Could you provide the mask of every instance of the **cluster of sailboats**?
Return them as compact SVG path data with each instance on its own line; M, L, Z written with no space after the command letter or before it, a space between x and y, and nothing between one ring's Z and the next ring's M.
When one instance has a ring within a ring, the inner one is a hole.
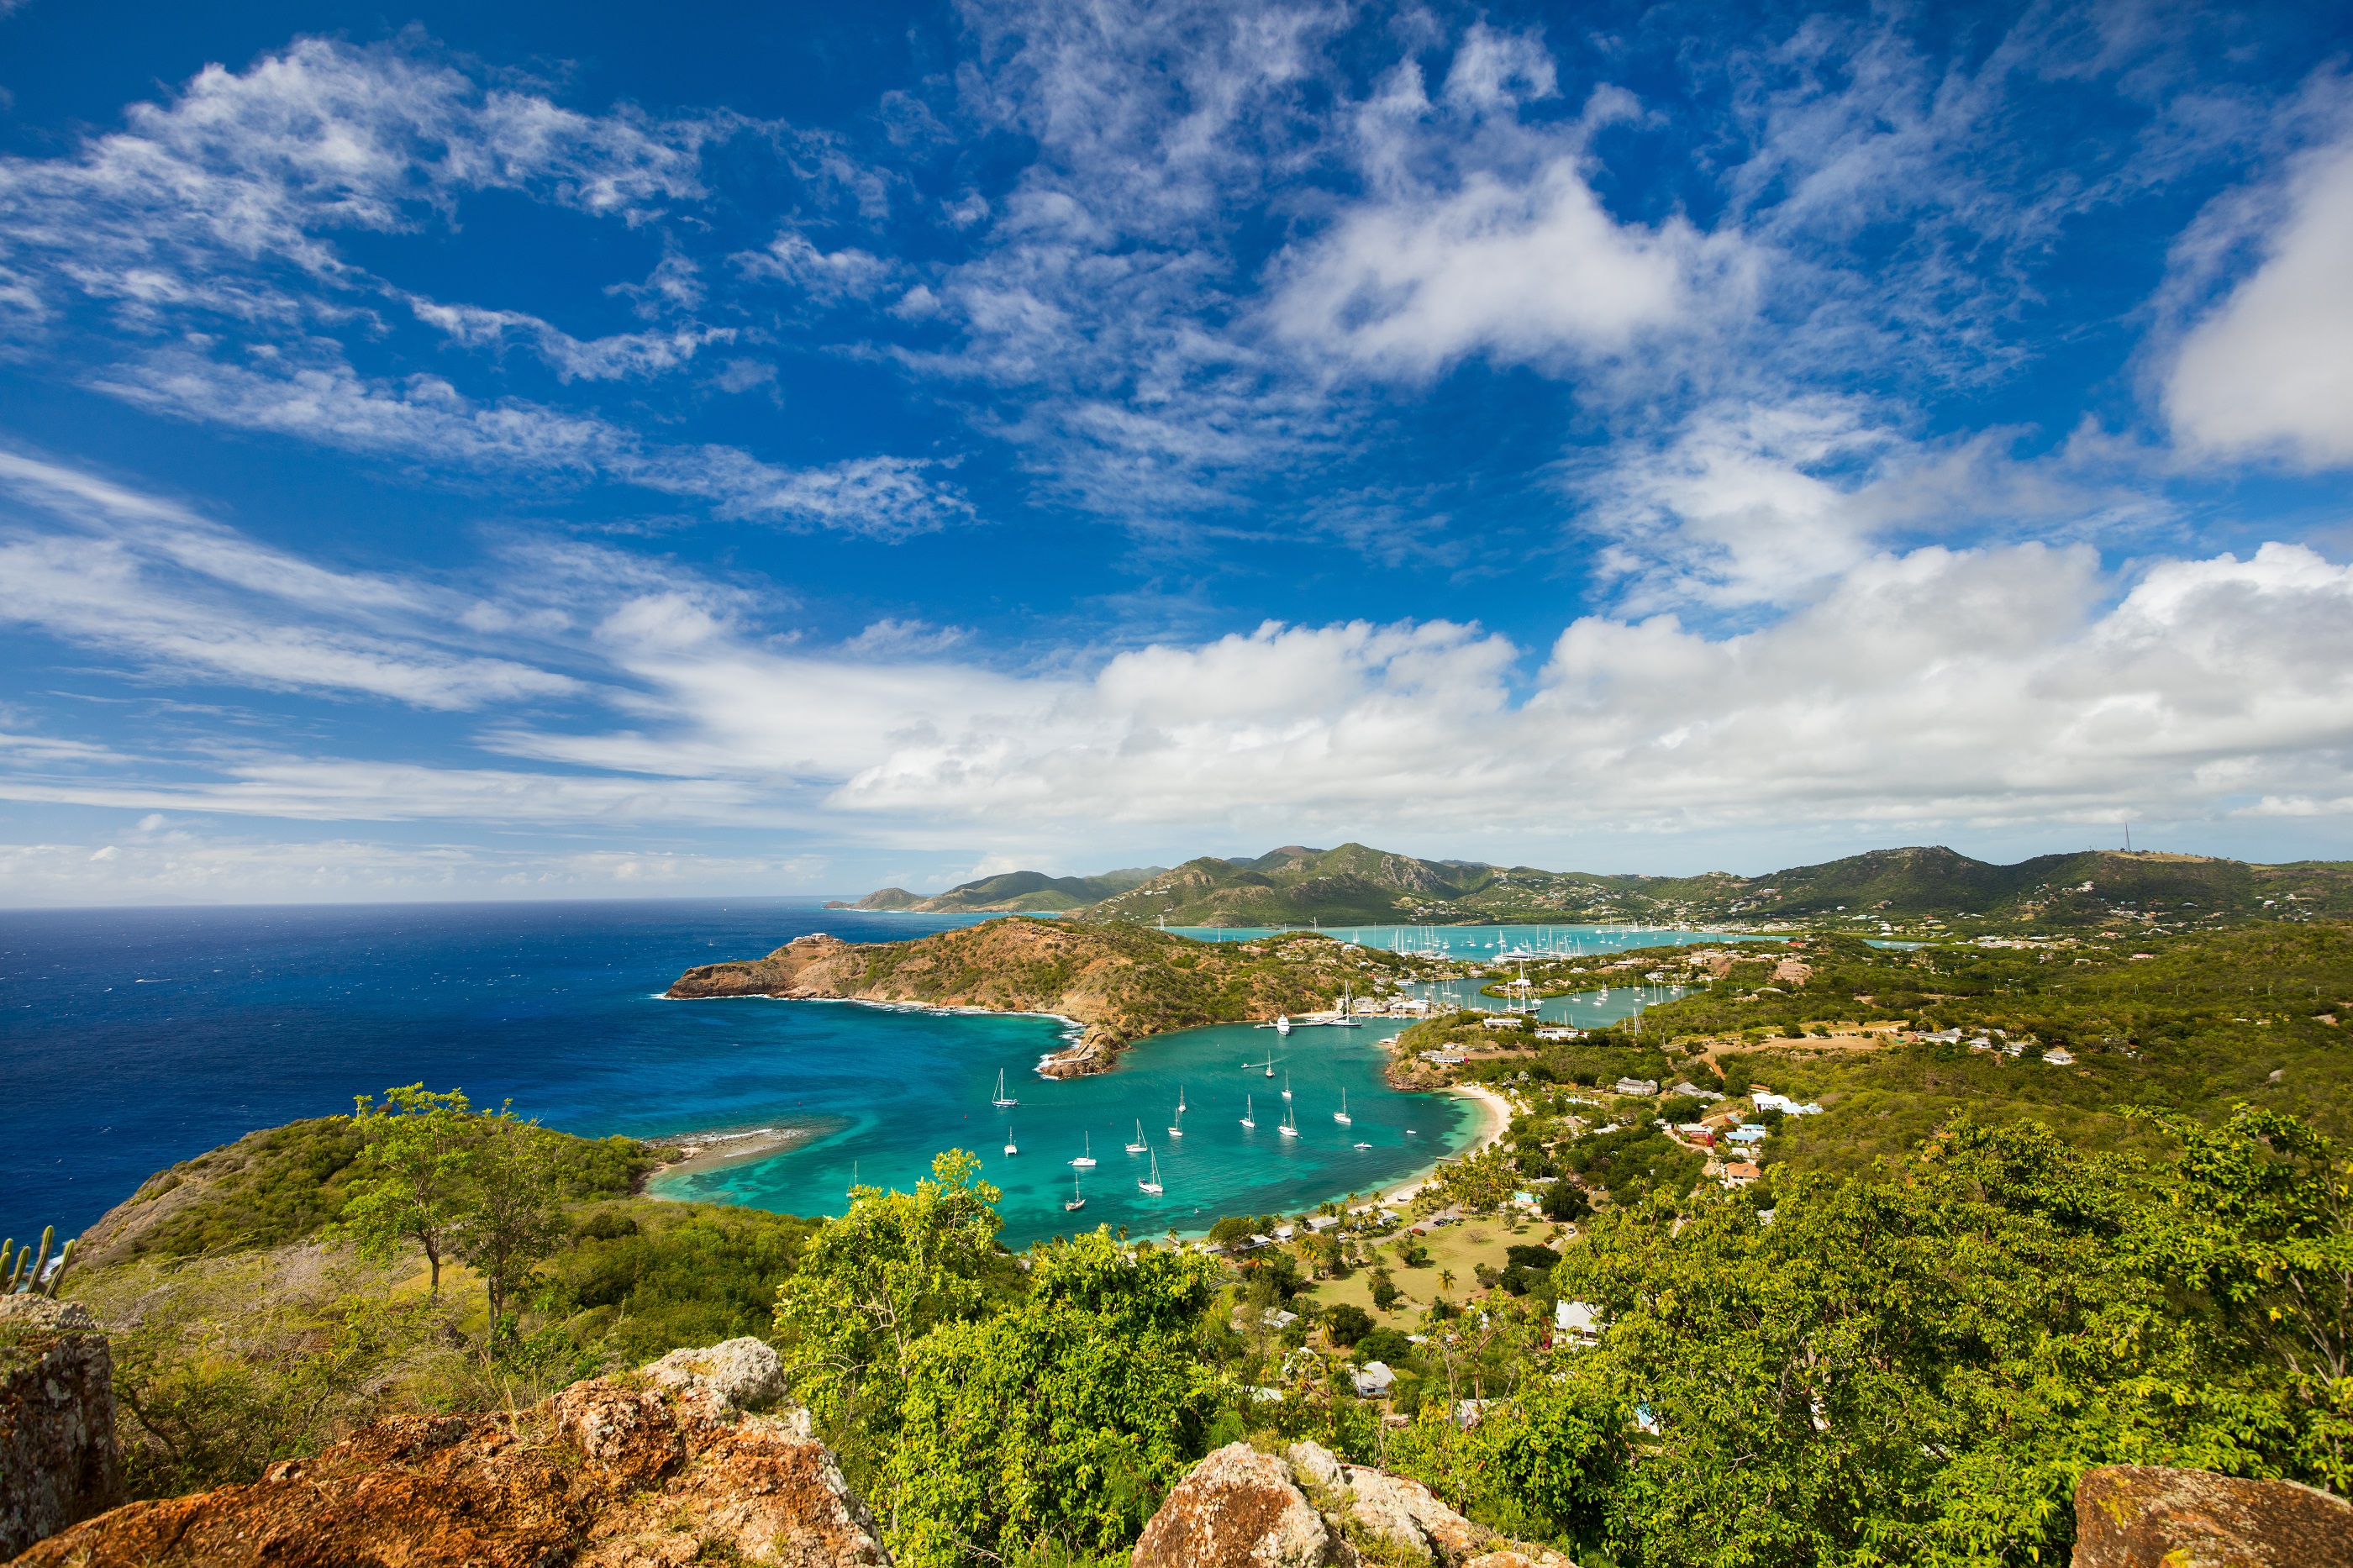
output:
M1141 1192L1156 1196L1166 1192L1155 1152L1145 1137L1138 1117L1133 1140L1124 1146L1128 1155L1144 1155L1148 1161L1147 1173L1136 1182ZM1073 1169L1073 1194L1062 1205L1070 1213L1084 1208L1087 1201L1081 1186L1081 1173L1097 1168L1099 1162L1092 1153L1092 1132L1082 1132L1082 1152L1068 1163ZM1280 1098L1285 1102L1283 1118L1276 1129L1283 1138L1299 1138L1292 1086L1286 1070ZM1167 1133L1172 1140L1186 1136L1180 1121L1187 1110L1185 1087L1180 1085L1178 1100ZM1004 1072L1000 1071L991 1102L997 1109L1010 1110L1020 1103L1007 1091ZM1254 1095L1245 1094L1245 1110L1239 1124L1247 1131L1256 1130ZM1352 1127L1354 1119L1347 1108L1345 1089L1342 1089L1340 1108L1332 1114L1335 1123ZM1018 1145L1008 1127L1003 1152L1009 1157L1019 1154ZM1262 1063L1244 1063L1247 1068L1261 1068L1267 1077L1275 1076L1271 1055ZM1357 1150L1371 1149L1372 1143L1359 1141L1353 1145Z

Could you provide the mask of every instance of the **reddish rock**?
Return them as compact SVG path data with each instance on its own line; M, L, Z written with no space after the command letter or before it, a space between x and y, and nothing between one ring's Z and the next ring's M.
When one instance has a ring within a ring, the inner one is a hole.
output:
M2079 1483L2075 1498L2077 1536L2073 1568L2353 1568L2353 1502L2291 1482L2229 1478L2207 1472L2151 1467L2116 1466L2089 1470Z
M77 1304L23 1293L0 1296L0 1560L5 1560L58 1531L118 1505L125 1496L117 1444L110 1348L87 1310Z
M44 1542L16 1562L23 1568L399 1568L426 1563L464 1563L475 1568L664 1568L692 1563L746 1559L812 1568L836 1564L886 1565L891 1560L867 1511L848 1489L829 1452L782 1419L741 1414L714 1383L671 1368L664 1380L643 1376L589 1380L514 1416L405 1417L378 1422L312 1458L279 1463L258 1483L116 1509Z
M1132 1568L1319 1568L1331 1563L1355 1563L1355 1555L1294 1484L1289 1466L1239 1441L1208 1456L1173 1489L1145 1528L1132 1553Z
M1133 1554L1132 1568L1355 1568L1366 1561L1357 1548L1382 1563L1419 1562L1443 1568L1576 1568L1567 1558L1542 1547L1505 1541L1448 1508L1419 1482L1369 1468L1346 1465L1316 1443L1292 1444L1282 1458L1260 1453L1239 1442L1206 1458L1169 1496L1145 1531Z

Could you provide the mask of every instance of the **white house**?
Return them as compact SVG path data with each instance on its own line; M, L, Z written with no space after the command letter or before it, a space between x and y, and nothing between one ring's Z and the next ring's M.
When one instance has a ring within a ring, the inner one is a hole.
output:
M1652 1096L1658 1092L1658 1085L1655 1080L1644 1080L1629 1078L1620 1078L1614 1086L1614 1091L1621 1095L1637 1096Z
M2043 1053L2042 1058L2046 1063L2062 1066L2073 1065L2075 1059L2071 1053L2063 1048L2055 1047Z
M1759 1111L1777 1110L1787 1115L1817 1115L1824 1113L1822 1108L1817 1103L1799 1104L1788 1097L1767 1091L1758 1091L1752 1095L1753 1101Z
M1583 1301L1562 1300L1556 1303L1555 1312L1555 1331L1574 1342L1588 1345L1597 1343L1599 1336L1599 1326L1592 1306Z
M1388 1365L1374 1360L1354 1373L1354 1385L1356 1395L1365 1398L1385 1397L1395 1382L1395 1374Z

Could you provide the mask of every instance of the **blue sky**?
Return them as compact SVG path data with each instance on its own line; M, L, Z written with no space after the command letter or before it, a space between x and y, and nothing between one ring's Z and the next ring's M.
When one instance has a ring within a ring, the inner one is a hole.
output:
M1070 871L1353 838L1419 852L1605 870L1761 869L1890 843L1943 842L1994 858L2120 841L2267 859L2353 854L2353 22L2339 6L1022 5L643 7L0 5L0 902L513 897L926 888L1015 865Z

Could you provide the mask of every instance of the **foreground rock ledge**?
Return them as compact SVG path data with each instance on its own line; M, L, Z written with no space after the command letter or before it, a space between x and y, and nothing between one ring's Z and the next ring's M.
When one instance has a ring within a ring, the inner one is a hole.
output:
M24 1293L0 1296L0 1561L5 1561L44 1537L121 1503L124 1493L116 1435L110 1346L87 1310L79 1305Z
M1420 1483L1368 1468L1346 1465L1321 1446L1303 1441L1278 1457L1236 1442L1208 1456L1176 1486L1146 1526L1132 1554L1133 1568L1356 1568L1367 1562L1420 1562L1444 1568L1575 1568L1568 1560L1546 1549L1504 1541L1447 1508Z
M2353 1502L2292 1482L2231 1478L2207 1472L2151 1467L2113 1466L2091 1470L2080 1480L2075 1498L2077 1533L2072 1568L2353 1568Z
M675 1352L642 1373L586 1381L515 1416L406 1417L378 1422L312 1458L277 1464L257 1483L118 1508L47 1540L16 1561L19 1568L166 1568L268 1563L273 1568L384 1568L427 1563L463 1563L486 1568L681 1568L686 1563L747 1560L804 1567L891 1563L871 1515L848 1488L828 1449L806 1436L806 1421L744 1413L733 1400L774 1391L776 1352L756 1340L738 1340L705 1352Z

